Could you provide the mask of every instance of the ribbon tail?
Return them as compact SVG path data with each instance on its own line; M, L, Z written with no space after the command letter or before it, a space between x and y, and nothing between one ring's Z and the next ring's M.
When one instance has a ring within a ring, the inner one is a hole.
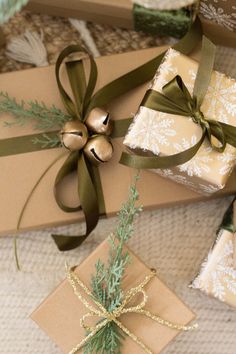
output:
M113 127L111 135L112 138L117 138L124 137L126 134L129 127L133 121L133 118L131 117L129 118L121 119L113 121Z
M118 97L143 84L152 79L157 69L161 63L166 52L165 50L163 53L152 59L146 63L131 71L106 85L101 89L97 91L91 99L87 109L90 110L95 107L105 106ZM198 17L191 27L188 33L177 43L172 47L184 54L190 53L196 46L200 42L202 34L202 29L201 24Z
M85 217L86 227L86 231L84 235L73 236L57 235L52 235L55 242L60 251L67 251L76 248L82 244L97 225L100 216L98 192L96 188L97 184L93 177L98 178L98 176L91 172L89 169L83 154L81 154L78 160L78 166L77 170L78 176L78 192L81 205L81 209L83 210Z
M78 158L79 158L79 152L71 152L69 156L67 158L58 172L55 180L54 187L54 196L57 204L63 211L68 212L75 212L81 210L81 206L80 205L73 207L75 206L69 206L64 203L60 195L60 188L63 182L66 178L67 177L76 171Z
M185 163L192 159L196 154L203 142L205 138L206 134L206 129L204 129L201 139L194 145L190 148L179 153L173 155L167 156L146 156L132 155L124 151L121 156L120 163L127 166L138 169L157 169L161 168L162 169L171 168Z
M85 241L87 237L86 235L78 236L68 236L61 234L52 234L51 236L56 244L59 250L63 252L72 250L78 247Z
M231 125L226 124L221 122L219 122L220 126L222 127L225 138L227 143L236 148L236 127Z

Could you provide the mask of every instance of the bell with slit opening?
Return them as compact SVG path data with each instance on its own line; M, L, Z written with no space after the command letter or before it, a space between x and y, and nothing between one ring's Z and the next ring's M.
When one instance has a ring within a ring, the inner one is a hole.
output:
M63 146L69 150L72 151L77 151L83 149L86 144L88 140L88 136L89 136L87 128L83 123L78 120L74 120L66 122L60 133L61 141Z
M109 161L112 157L113 151L113 147L111 142L109 138L104 135L95 135L90 138L87 143L84 149L84 152L87 157L93 164L97 165L100 163L104 163Z
M89 131L98 134L110 135L112 130L112 122L110 118L109 112L108 112L101 108L97 107L92 109L89 113L87 118L86 119L85 123Z

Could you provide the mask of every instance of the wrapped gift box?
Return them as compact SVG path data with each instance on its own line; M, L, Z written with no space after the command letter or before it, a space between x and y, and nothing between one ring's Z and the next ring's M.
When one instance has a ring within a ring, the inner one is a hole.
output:
M30 0L27 8L32 11L46 13L53 15L63 16L76 18L99 23L131 29L140 27L139 28L148 32L159 34L159 27L155 25L156 20L153 21L154 16L150 9L141 9L137 6L134 13L134 5L132 0L69 0L66 2L62 0ZM202 0L200 16L203 24L205 34L211 38L217 44L235 47L236 43L235 7L234 0L225 1L221 0L216 3L214 0ZM181 22L188 21L188 16L180 14ZM156 1L146 0L145 5L149 4L151 8ZM192 4L191 0L177 1L177 3ZM176 29L179 25L178 24L179 14L176 18ZM174 25L174 16L168 19ZM166 8L167 1L165 0L164 7ZM137 0L137 4L139 4L140 0ZM173 1L170 3L172 8Z
M71 286L67 280L64 280L42 303L31 316L34 321L45 331L64 353L67 353L83 339L85 334L84 330L80 325L80 318L88 311L74 294ZM158 277L154 277L151 281L145 288L149 300L144 308L166 320L183 325L187 324L196 317L193 313ZM161 325L144 316L136 314L125 314L119 319L123 324L153 350L154 353L160 353L167 344L177 336L179 332ZM94 252L77 267L75 271L84 284L89 286L91 277L95 270L95 262L99 259L106 261L110 244L105 240ZM123 280L122 287L125 292L132 287L139 285L150 272L150 269L136 256L129 250L131 257L131 261L126 270ZM126 335L122 348L122 354L142 354L143 350Z
M218 235L217 239L204 262L198 275L191 284L190 288L198 289L209 295L214 297L236 308L236 273L235 254L236 250L235 243L235 225L233 222L233 208L232 204L227 212L222 225L217 235Z
M0 234L8 234L15 231L19 216L27 197L41 174L54 159L62 153L60 148L0 157L1 182L0 187ZM54 200L53 191L54 180L59 169L62 165L63 160L60 160L46 175L34 193L24 214L20 229L25 230L54 226L83 221L84 217L83 212L65 213L59 208ZM0 90L6 91L20 102L21 99L42 101L49 105L54 104L59 108L64 109L58 90L54 73L55 67L40 68L4 74L1 75ZM121 155L123 138L120 139L114 139L113 144L115 149L113 158L110 162L99 167L106 211L108 216L116 214L127 194L128 188L136 172L118 163ZM141 173L141 178L139 182L140 201L144 208L153 208L187 202L199 201L205 198L173 182L146 171ZM97 89L107 83L159 54L164 48L154 48L140 51L106 57L97 58L99 77L97 85ZM127 118L136 111L147 88L147 84L114 101L109 108L113 119ZM36 133L29 123L26 127L13 126L9 128L4 127L4 121L8 121L12 118L5 114L1 116L0 140L7 138ZM63 189L63 199L71 205L78 205L75 179L69 179ZM227 187L221 195L234 193L236 189L234 174ZM85 59L84 63L86 71L90 67ZM67 76L62 70L62 78Z
M125 139L124 144L133 150L137 149L159 155L164 156L173 155L189 148L200 140L202 132L201 127L193 122L191 118L154 111L148 108L141 106L134 120ZM209 194L213 193L223 188L234 166L236 157L236 149L228 145L223 153L219 153L212 149L207 138L197 153L189 162L170 169L157 169L153 171L182 184L200 193ZM236 103L235 99L236 87L236 81L218 72L213 71L209 87L201 109L205 116L215 120L219 120L234 126L236 125ZM198 64L199 63L170 48L166 55L154 78L151 88L161 93L164 85L174 78L178 73L181 77L192 95Z

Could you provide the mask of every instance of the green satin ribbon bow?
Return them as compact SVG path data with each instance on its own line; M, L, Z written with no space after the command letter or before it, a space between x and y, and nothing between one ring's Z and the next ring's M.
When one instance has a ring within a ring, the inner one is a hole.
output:
M95 93L94 92L97 80L97 67L93 58L89 55L90 65L90 75L87 83L82 60L72 61L66 61L66 68L74 99L72 100L62 85L60 78L60 69L63 62L66 59L72 54L78 52L82 52L88 55L87 51L83 48L77 45L73 45L64 49L57 60L56 67L56 79L63 103L67 111L72 118L84 122L87 116L92 109L96 107L103 107L109 104L113 100L152 79L165 54L165 52L137 68L109 83ZM100 216L105 214L105 206L98 167L92 164L81 151L70 152L55 178L54 193L56 201L59 207L66 212L75 212L81 210L84 212L86 224L86 231L84 235L79 236L52 235L59 249L64 251L78 247L92 231L96 226ZM0 157L59 147L57 146L51 146L41 147L36 145L32 142L32 138L39 138L43 134L56 135L59 131L54 131L4 139L0 140ZM60 191L64 179L72 173L76 173L77 177L77 187L80 204L75 207L67 205L63 202L60 196ZM199 20L197 19L187 34L173 47L183 53L187 54L192 51L201 38L201 25ZM124 136L133 118L128 118L115 121L111 138L115 138ZM19 229L22 217L33 192L42 179L55 162L55 160L42 174L28 197L24 206L20 213L17 229Z
M176 154L168 156L146 156L132 155L125 152L122 154L120 162L126 166L142 169L146 169L169 168L183 164L190 160L196 155L204 140L208 139L212 148L220 153L224 151L227 143L236 147L236 127L205 117L201 110L201 107L209 85L213 68L216 48L212 42L205 37L203 37L202 55L194 87L193 95L192 97L180 76L177 76L164 86L161 93L151 89L147 91L141 105L150 109L166 113L188 117L191 117L194 123L198 124L202 129L202 135L200 139L195 145L188 149Z

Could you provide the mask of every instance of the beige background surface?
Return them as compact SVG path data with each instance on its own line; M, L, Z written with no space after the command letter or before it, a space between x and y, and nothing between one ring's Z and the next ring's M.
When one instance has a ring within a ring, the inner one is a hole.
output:
M181 334L166 350L164 354L235 354L236 350L236 311L221 303L187 287L198 270L201 263L215 238L215 232L223 214L230 202L230 197L205 203L200 203L143 213L137 221L136 228L136 233L130 244L134 251L149 265L157 268L161 279L165 281L198 315L198 320L200 327L197 332ZM0 238L0 353L7 354L60 354L60 352L29 318L28 316L42 300L64 277L64 262L66 258L70 264L77 264L97 246L114 227L114 219L102 221L91 237L80 249L64 254L59 253L49 235L51 231L72 233L79 232L82 226L75 225L57 230L50 230L33 232L22 235L18 241L18 246L22 272L17 272L15 268L12 237ZM48 17L30 16L25 13L13 19L4 29L7 39L16 34L22 32L27 28L43 29L51 63L55 62L56 54L68 43L80 41L80 37L67 20ZM90 24L89 29L102 55L157 45L166 41L119 29L115 29ZM217 57L217 68L231 74L236 78L236 51L220 48ZM0 68L1 72L28 67L28 65L17 64L11 60L6 60L4 49L0 53Z

